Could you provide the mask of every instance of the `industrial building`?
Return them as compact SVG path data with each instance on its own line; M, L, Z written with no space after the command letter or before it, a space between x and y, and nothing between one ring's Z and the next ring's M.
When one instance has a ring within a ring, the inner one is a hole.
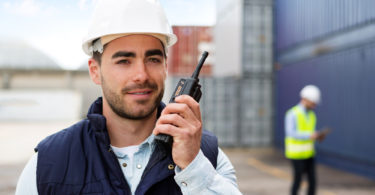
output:
M89 76L87 68L83 68L76 70L64 70L49 57L23 40L9 39L0 41L0 121L43 121L66 120L76 120L80 118L85 117L89 106L94 99L100 94L100 88L93 84Z

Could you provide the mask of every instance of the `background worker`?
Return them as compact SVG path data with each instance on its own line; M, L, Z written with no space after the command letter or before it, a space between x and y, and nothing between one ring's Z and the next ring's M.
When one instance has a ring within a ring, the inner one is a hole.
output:
M314 157L315 155L314 143L316 139L320 141L324 139L325 133L319 133L316 129L316 116L313 110L320 101L321 99L321 94L319 88L313 85L307 85L301 90L300 95L301 99L299 103L286 112L285 121L285 131L286 135L285 140L285 154L287 158L291 160L293 171L293 183L291 189L291 195L297 195L299 190L303 174L306 172L309 184L307 194L311 195L315 194L316 190L315 161Z
M218 147L217 139L211 132L203 131L199 105L192 97L184 95L175 98L176 103L165 105L161 102L164 91L164 83L167 73L166 55L167 48L174 44L177 40L158 1L154 0L103 0L98 2L88 34L83 43L83 51L91 56L88 62L91 79L102 88L103 97L96 100L91 106L87 118L69 127L46 138L38 144L35 154L25 167L17 185L16 194L164 194L241 194L238 189L234 169L228 158ZM172 135L174 141L172 146L158 142L153 138L160 133Z

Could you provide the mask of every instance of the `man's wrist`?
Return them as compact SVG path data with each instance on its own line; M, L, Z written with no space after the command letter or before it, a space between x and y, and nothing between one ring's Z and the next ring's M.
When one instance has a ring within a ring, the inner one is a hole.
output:
M204 155L202 151L200 150L198 154L194 160L184 169L182 170L180 167L176 166L175 171L176 174L174 178L176 182L180 187L183 192L186 191L190 192L190 193L194 192L198 192L211 184L216 173L216 172L214 168L210 162Z

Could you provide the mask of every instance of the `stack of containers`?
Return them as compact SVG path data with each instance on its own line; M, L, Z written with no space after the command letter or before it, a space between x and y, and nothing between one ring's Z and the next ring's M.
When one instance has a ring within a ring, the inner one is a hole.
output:
M272 1L268 0L245 0L243 3L243 22L242 61L242 75L240 83L239 100L242 104L239 108L240 124L240 141L241 145L252 146L263 146L270 145L272 140L272 93L273 87L272 45Z
M217 23L215 27L215 49L210 54L215 60L212 66L213 70L212 75L202 74L200 78L203 94L200 103L204 128L214 132L219 139L220 146L268 146L272 144L272 119L273 111L272 98L273 94L272 37L272 9L273 4L272 0L242 0L230 1L218 0L217 3L218 10ZM174 55L179 53L185 55L187 51L175 51L181 48L191 48L191 46L185 46L190 42L183 42L186 43L172 49L170 59ZM183 75L168 75L174 77L171 86L173 89L181 76L191 76L190 72ZM198 52L194 51L198 56L190 66L194 68L197 63L202 51ZM168 66L180 66L179 61L172 63ZM181 32L178 38L183 39ZM195 50L200 50L196 46ZM170 71L175 69L170 67Z

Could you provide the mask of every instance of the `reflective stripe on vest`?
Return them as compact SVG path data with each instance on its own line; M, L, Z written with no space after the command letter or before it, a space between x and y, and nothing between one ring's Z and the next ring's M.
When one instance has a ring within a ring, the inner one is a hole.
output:
M285 150L285 154L287 158L292 159L306 159L314 156L315 154L314 145L314 141L312 140L304 140L298 139L291 137L286 137L285 140L286 147ZM313 133L315 129L316 121L316 117L314 112L310 110L306 115L302 109L297 105L290 109L288 112L292 112L295 114L297 123L296 126L298 132L301 133Z

